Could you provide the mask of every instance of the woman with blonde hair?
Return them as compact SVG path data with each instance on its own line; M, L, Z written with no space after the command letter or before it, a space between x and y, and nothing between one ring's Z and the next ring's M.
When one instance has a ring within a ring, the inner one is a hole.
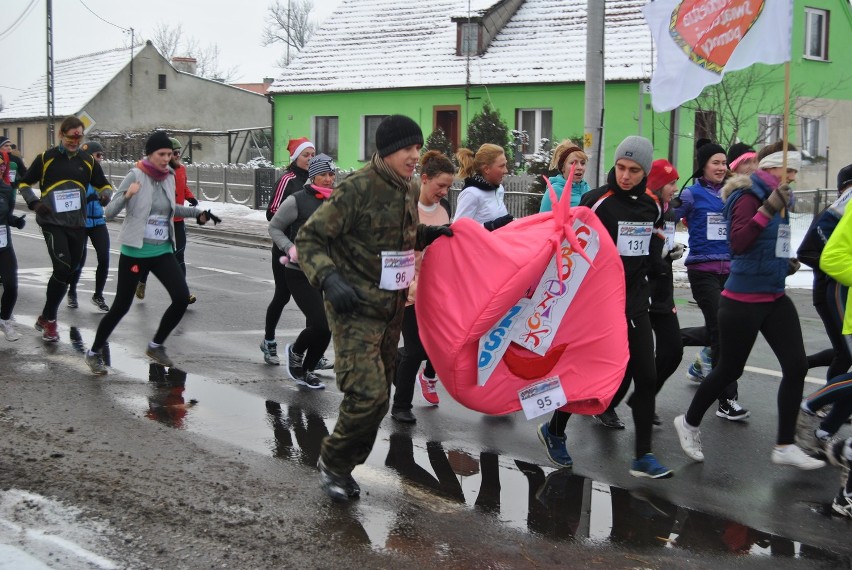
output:
M584 178L588 156L571 139L567 139L558 145L553 154L550 165L551 170L558 170L558 174L549 178L558 200L568 183L567 179L571 172L571 167L574 166L574 172L570 187L571 191L571 198L570 205L574 207L579 205L581 196L589 191L590 187ZM546 190L543 196L539 212L547 212L552 210L551 194Z
M459 165L458 176L464 179L464 187L458 198L454 220L467 217L481 223L490 232L509 223L514 219L508 212L504 202L505 191L502 185L503 178L508 173L506 156L503 148L495 144L485 143L474 153L469 148L460 148L455 155Z

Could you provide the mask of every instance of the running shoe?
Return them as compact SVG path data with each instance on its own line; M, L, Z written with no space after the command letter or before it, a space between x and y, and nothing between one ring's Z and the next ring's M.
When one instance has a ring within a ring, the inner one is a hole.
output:
M146 355L157 363L170 368L174 365L173 362L167 354L164 346L160 345L156 347L152 347L149 345L146 350Z
M94 375L104 375L108 372L103 360L102 354L95 352L87 352L85 356L85 361Z
M12 342L19 340L22 336L17 332L11 319L5 320L0 319L0 329L3 333L7 341Z
M634 459L630 470L630 474L635 477L650 478L654 479L669 478L673 476L673 472L669 469L660 464L652 453L648 453L638 459Z
M277 342L274 340L270 341L264 339L260 344L260 349L263 353L265 362L271 365L280 365L280 360L277 354Z
M673 421L679 440L681 446L684 452L687 456L695 461L702 462L704 459L700 437L700 430L697 428L692 428L686 424L684 415L679 415Z
M292 348L292 344L289 343L285 345L284 351L287 362L287 373L291 379L298 380L304 376L303 363L304 355L301 355L294 352Z
M429 403L433 405L439 405L439 397L436 389L437 379L429 378L424 375L424 371L421 369L418 373L417 377L424 399Z
M401 423L405 423L412 424L416 423L416 418L413 414L410 409L401 409L397 410L391 409L391 418Z
M320 358L315 370L332 370L334 366L332 362L328 360L325 356Z
M75 292L71 292L69 291L67 295L67 307L75 309L79 307L77 296Z
M805 453L802 449L795 445L786 445L782 447L774 447L771 455L771 459L774 464L793 466L805 470L811 470L818 469L825 466L825 462L811 457Z
M137 285L136 289L135 294L136 297L141 300L145 298L146 284L145 282L139 282Z
M360 494L360 488L351 476L341 476L329 470L325 465L321 457L319 458L317 466L319 471L321 487L324 492L335 502L346 502L351 498L357 498Z
M48 342L58 342L59 340L57 321L55 320L48 320L40 315L35 324L35 330L42 332L42 339Z
M704 376L708 376L713 367L712 364L711 351L710 347L703 347L699 352L697 356L697 360L700 364L700 369Z
M750 415L749 411L741 406L736 400L728 399L720 402L717 411L715 412L716 416L733 421L741 421L747 419Z
M604 426L611 429L625 429L625 425L614 410L607 410L600 414L593 416Z
M545 447L547 455L550 461L556 465L562 467L569 467L573 466L573 460L568 452L566 443L568 437L552 435L549 431L548 421L540 425L537 431L538 437L541 442Z
M299 378L294 378L298 384L300 384L312 389L324 389L325 385L313 371L305 371L303 376Z
M704 375L699 361L696 359L689 367L687 371L687 378L694 382L699 383L704 380Z
M832 505L832 509L835 513L852 519L852 497L845 495L843 487L841 488L838 494L834 499Z
M109 312L109 306L105 302L104 296L95 294L93 295L91 300L92 304L96 306L100 312Z
M188 298L188 304L193 304L197 301L197 297L193 294L190 294Z

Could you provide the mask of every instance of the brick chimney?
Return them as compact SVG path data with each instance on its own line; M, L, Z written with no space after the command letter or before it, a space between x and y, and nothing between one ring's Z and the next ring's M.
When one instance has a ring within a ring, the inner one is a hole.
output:
M171 63L176 70L194 75L197 74L197 62L196 58L190 57L172 57Z

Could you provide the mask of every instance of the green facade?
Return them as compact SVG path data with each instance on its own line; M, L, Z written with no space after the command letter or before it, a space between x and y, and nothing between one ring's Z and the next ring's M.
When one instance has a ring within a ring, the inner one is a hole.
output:
M300 94L274 94L274 112L275 164L282 165L287 160L286 147L288 139L311 135L314 116L337 116L339 121L338 164L341 168L357 168L363 164L361 153L362 117L369 115L403 114L415 118L427 136L434 130L434 107L458 106L461 116L461 140L465 140L467 122L488 102L498 110L510 129L516 128L516 109L552 109L553 139L579 138L584 130L584 84L556 84L471 86L467 95L463 84L453 88L396 88L385 90ZM795 0L791 71L793 91L798 96L852 100L852 81L848 64L844 56L852 45L852 14L847 0ZM681 108L677 134L671 128L671 113L656 114L650 106L650 95L640 95L639 82L609 82L605 90L604 171L610 166L615 149L624 136L639 134L653 140L656 157L670 157L671 144L676 146L676 166L684 178L692 169L695 123L694 114L688 105ZM748 100L739 114L742 118L742 140L755 140L758 129L758 113L774 113L783 108L784 65L777 65L763 80L768 86L761 100ZM805 37L804 24L806 6L830 11L828 61L813 61L803 57ZM790 140L795 143L797 129L791 126Z

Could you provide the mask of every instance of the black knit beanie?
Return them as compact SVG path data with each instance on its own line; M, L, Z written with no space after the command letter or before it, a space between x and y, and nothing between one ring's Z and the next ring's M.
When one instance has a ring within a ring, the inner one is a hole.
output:
M837 180L837 187L839 191L843 190L847 187L852 185L852 164L850 164L841 169L838 173Z
M730 166L738 158L744 154L750 152L757 152L751 146L745 143L739 142L733 144L728 151L726 155L727 159L727 164Z
M392 115L387 117L378 125L375 137L377 149L379 156L383 158L399 150L415 144L423 145L424 141L421 129L415 121L408 117L401 115Z
M717 154L727 155L725 149L721 146L719 144L708 141L705 143L697 147L697 152L696 156L697 160L697 165L695 175L697 177L703 176L703 172L704 168L711 157Z
M172 151L172 143L170 139L164 131L156 131L147 139L145 147L145 154L150 155L158 150L166 148Z

